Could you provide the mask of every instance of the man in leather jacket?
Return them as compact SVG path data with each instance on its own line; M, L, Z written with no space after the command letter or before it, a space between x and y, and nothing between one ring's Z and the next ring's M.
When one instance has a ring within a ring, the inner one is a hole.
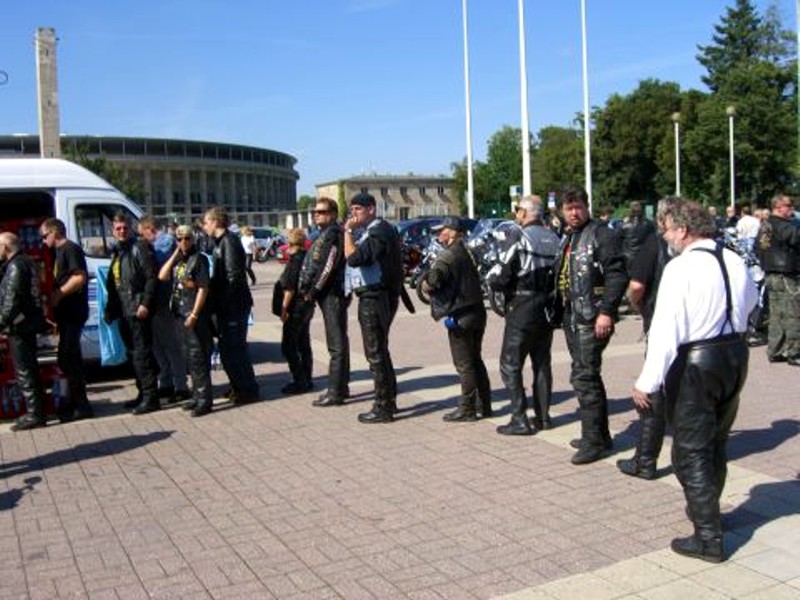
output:
M244 250L238 238L228 230L230 223L227 211L224 207L214 207L205 212L203 225L205 233L214 239L213 266L209 293L210 313L215 321L221 362L231 385L231 399L234 404L242 404L259 400L259 388L247 349L247 335L248 319L253 303L246 273L246 259Z
M314 211L314 222L320 229L320 233L307 253L300 273L299 292L310 301L316 301L322 313L329 356L328 388L313 404L315 406L330 406L341 405L349 395L350 364L349 359L349 339L347 329L347 306L344 294L344 268L343 231L337 222L338 206L335 200L323 196L316 203Z
M444 421L476 421L479 410L484 418L491 417L491 385L485 365L482 359L482 342L486 326L486 310L483 304L483 292L476 264L463 240L463 226L459 217L446 217L442 223L433 227L431 231L438 231L438 240L444 247L423 280L422 285L431 295L431 315L437 321L446 317L445 324L454 365L461 381L461 395L457 408L443 416Z
M772 215L761 225L757 239L757 248L762 267L766 273L766 289L768 296L769 309L767 357L770 362L786 362L793 366L800 366L800 225L793 217L792 199L780 193L772 199Z
M537 430L551 428L549 409L552 391L551 349L553 336L553 327L551 321L553 305L553 268L560 241L555 233L543 226L544 207L540 196L524 196L515 208L515 219L520 228L513 232L510 245L500 256L500 262L489 272L488 279L490 286L504 291L507 300L504 333L500 358L500 373L511 398L511 419L508 424L497 427L497 432L504 435L529 435L533 433L527 414L528 404L524 389L522 372L526 358L530 355L533 372L532 400L535 414L534 423Z
M44 404L44 395L39 375L36 335L43 332L46 326L39 294L39 281L36 267L32 259L21 252L18 237L11 232L2 232L0 236L0 260L5 264L2 280L0 284L0 332L7 334L11 356L19 387L26 404L27 414L18 418L11 429L16 431L44 427L46 423Z
M700 203L671 197L664 211L664 237L675 256L664 268L648 339L645 363L632 392L633 401L640 410L651 407L649 395L663 387L667 417L673 429L673 466L686 498L688 515L694 526L693 536L673 539L671 548L678 554L717 563L724 559L719 499L726 479L726 442L738 410L739 396L747 376L749 351L743 335L747 328L749 315L757 301L758 290L740 256L714 242L716 226Z
M359 299L358 318L362 333L364 351L374 379L375 389L375 399L371 411L358 415L361 423L376 423L391 422L396 408L397 383L389 348L389 331L398 307L403 280L400 238L394 226L377 216L375 198L367 193L360 193L352 198L350 204L351 214L345 225L344 250L347 265L345 288L347 292L353 291ZM356 243L353 229L363 229L363 233Z
M157 377L158 369L153 350L152 318L154 313L157 276L152 247L142 239L134 239L127 215L119 213L113 217L112 232L117 244L113 251L107 280L108 298L104 318L108 324L119 318L120 334L131 355L138 393L137 398L126 403L126 407L133 408L133 414L139 415L158 410L160 405L157 393Z
M618 237L613 231L591 219L588 207L588 196L583 188L573 187L564 190L560 198L561 210L566 228L555 267L557 300L556 307L563 311L562 321L568 348L572 361L571 382L577 394L580 407L581 439L571 442L578 450L571 459L573 464L585 464L601 459L612 446L608 423L607 395L601 374L602 354L614 332L614 324L618 316L618 308L627 287L627 272Z

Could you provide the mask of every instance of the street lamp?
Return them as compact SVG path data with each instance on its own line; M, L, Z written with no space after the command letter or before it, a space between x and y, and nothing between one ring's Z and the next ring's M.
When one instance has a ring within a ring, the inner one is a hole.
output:
M734 120L736 116L736 107L730 104L726 109L726 113L729 121L729 160L730 182L730 206L735 209L735 173L734 150Z
M671 116L674 126L675 150L675 170L676 190L675 195L679 197L681 193L680 168L680 120L681 116L680 112L673 112Z

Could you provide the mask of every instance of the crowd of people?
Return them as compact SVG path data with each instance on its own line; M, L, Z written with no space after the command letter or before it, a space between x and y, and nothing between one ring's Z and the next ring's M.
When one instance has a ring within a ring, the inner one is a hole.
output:
M581 436L573 441L573 465L589 464L608 456L613 447L602 367L603 354L613 335L624 297L642 315L647 344L643 367L631 393L642 424L634 456L616 462L623 474L653 480L666 428L673 432L673 465L683 487L694 535L673 541L675 552L712 561L724 559L718 501L725 478L725 445L747 374L749 350L745 335L760 294L742 258L719 243L720 222L699 203L673 196L659 201L654 224L636 202L621 229L590 215L587 193L571 186L559 196L559 233L555 233L539 196L523 196L513 210L516 223L484 283L505 298L505 320L499 371L512 403L509 423L496 427L498 435L525 436L554 426L549 413L553 385L551 350L555 329L562 328L571 360L570 382L578 398ZM202 225L211 258L200 252L193 228L180 225L170 237L148 215L138 221L138 238L125 214L114 216L112 233L116 241L107 278L108 300L101 318L116 323L130 354L138 393L127 405L137 415L159 410L163 401L185 400L184 408L195 418L212 413L211 354L216 339L234 405L254 402L261 396L247 348L247 326L253 302L247 280L255 281L243 243L232 231L226 209L216 206L205 213ZM413 309L404 289L400 239L395 228L377 214L375 197L361 192L350 200L347 220L339 224L337 201L320 197L312 213L320 233L308 248L303 229L288 232L289 258L273 297L273 310L283 324L281 347L293 379L281 388L283 394L302 394L313 390L310 325L317 304L322 314L329 357L327 387L312 404L318 407L341 406L349 398L350 369L347 312L350 299L356 297L359 329L374 385L374 404L357 418L362 424L391 423L398 411L396 375L389 347L391 326L401 301ZM463 422L492 417L492 388L481 350L487 323L483 282L467 244L462 219L450 216L433 229L444 248L421 283L431 298L431 318L444 323L461 390L456 409L443 415L446 421ZM761 258L770 308L767 351L768 360L800 367L800 230L789 197L777 194L768 215L759 220L744 209L736 224ZM1 233L0 254L4 267L0 291L0 331L6 333L28 412L13 425L16 430L44 427L46 420L36 358L36 334L47 328L39 300L37 274L12 233ZM49 300L59 332L58 364L69 382L69 401L58 408L61 421L91 417L80 351L80 332L88 316L87 269L81 248L66 238L64 223L51 217L40 226L43 243L55 252L54 285ZM530 403L522 379L527 357L534 373Z

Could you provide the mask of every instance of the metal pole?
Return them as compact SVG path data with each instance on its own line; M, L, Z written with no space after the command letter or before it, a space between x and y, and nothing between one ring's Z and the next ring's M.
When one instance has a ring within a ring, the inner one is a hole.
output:
M524 17L524 0L518 0L519 20L519 42L520 64L520 84L521 88L520 92L521 104L521 130L522 144L523 196L531 194L530 138L530 133L528 113L526 55Z
M466 127L467 179L467 196L468 218L474 218L474 189L473 166L472 143L471 120L470 82L469 71L468 33L467 20L467 0L462 0L462 9L464 57L465 99Z
M680 197L681 191L681 182L680 178L681 174L680 167L681 169L680 160L680 113L678 112L673 113L672 118L674 125L675 149L675 166L676 190L675 195Z
M730 206L735 208L735 172L734 149L734 121L736 113L736 110L734 106L728 106L726 112L729 119L729 160L730 182Z
M588 203L589 213L592 213L593 196L592 191L591 147L589 100L588 67L587 33L586 28L586 0L581 0L581 20L582 42L582 66L583 88L584 130L585 177L585 185L588 198Z

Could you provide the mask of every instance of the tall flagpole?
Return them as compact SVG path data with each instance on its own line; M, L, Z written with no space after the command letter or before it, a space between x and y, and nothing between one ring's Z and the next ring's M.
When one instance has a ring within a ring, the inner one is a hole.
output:
M465 98L466 126L467 178L467 196L468 218L474 218L474 189L473 166L471 121L471 112L470 89L468 38L467 0L462 0L462 9L464 57Z
M524 0L518 0L519 12L519 42L520 64L520 81L522 148L522 167L523 173L522 192L523 196L531 194L530 138L530 132L528 112L526 53L524 17Z
M581 18L582 40L583 86L584 128L585 179L585 185L589 203L588 207L591 215L593 198L592 189L591 150L589 100L588 67L587 33L586 32L586 0L581 0Z

